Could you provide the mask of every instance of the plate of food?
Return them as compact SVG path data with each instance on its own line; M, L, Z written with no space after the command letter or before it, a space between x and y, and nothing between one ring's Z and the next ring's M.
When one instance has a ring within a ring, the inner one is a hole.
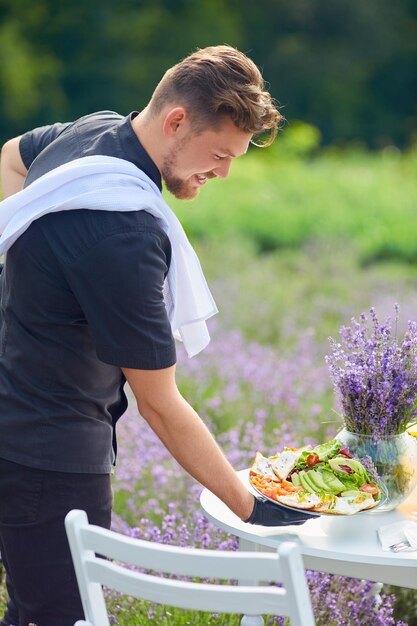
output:
M359 459L352 456L349 451L340 441L334 439L326 443L313 447L309 445L299 448L286 448L267 458L258 451L249 473L249 480L252 487L263 497L282 507L301 510L313 516L326 515L351 515L377 508L384 499L384 489L376 474Z

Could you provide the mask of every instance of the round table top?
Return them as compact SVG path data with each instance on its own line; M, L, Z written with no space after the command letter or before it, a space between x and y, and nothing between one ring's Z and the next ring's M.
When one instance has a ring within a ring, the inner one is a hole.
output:
M286 540L294 541L299 545L301 553L306 556L358 563L378 565L401 565L407 567L417 567L417 551L396 553L383 551L376 531L380 526L408 519L417 521L417 488L411 495L398 509L390 512L364 512L351 516L326 516L314 517L301 526L269 527L248 524L242 521L218 498L208 490L204 489L200 498L201 507L206 517L219 527L232 534L260 545L276 548L279 542ZM249 470L243 470L237 473L244 484L252 491L249 482Z

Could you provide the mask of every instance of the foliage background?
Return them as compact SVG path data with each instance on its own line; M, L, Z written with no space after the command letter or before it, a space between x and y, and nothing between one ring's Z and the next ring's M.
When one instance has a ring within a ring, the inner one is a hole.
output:
M0 0L0 142L35 126L57 121L69 121L87 113L106 108L125 113L142 108L165 70L197 47L228 42L248 53L263 69L274 96L280 103L288 120L302 119L320 129L323 143L344 143L357 140L373 148L389 145L408 146L415 136L417 125L417 5L414 0L262 0L103 0L97 3L92 0Z

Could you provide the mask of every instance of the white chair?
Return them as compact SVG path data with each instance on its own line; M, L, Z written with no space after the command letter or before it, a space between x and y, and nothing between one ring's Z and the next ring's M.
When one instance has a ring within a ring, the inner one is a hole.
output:
M247 626L262 623L261 614L289 616L292 626L314 626L314 620L301 557L295 543L282 543L276 553L228 552L176 547L130 538L90 524L85 511L73 510L66 515L65 524L86 620L77 621L75 626L110 626L101 585L105 585L132 596L166 605L202 611L245 614L241 624ZM191 577L214 579L237 579L240 586L227 584L210 584L174 580L132 570L95 555L95 553L125 563L149 570ZM272 586L258 581L282 582L284 587Z

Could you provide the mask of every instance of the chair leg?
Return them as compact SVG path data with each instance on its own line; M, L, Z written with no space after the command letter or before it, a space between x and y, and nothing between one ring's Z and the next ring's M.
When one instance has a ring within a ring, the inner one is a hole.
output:
M268 549L254 542L247 540L243 538L239 538L239 550L249 552L259 552L268 551ZM264 620L261 615L253 616L244 615L240 623L240 626L264 626ZM260 581L251 579L252 580L242 581L239 583L242 585L256 585Z

